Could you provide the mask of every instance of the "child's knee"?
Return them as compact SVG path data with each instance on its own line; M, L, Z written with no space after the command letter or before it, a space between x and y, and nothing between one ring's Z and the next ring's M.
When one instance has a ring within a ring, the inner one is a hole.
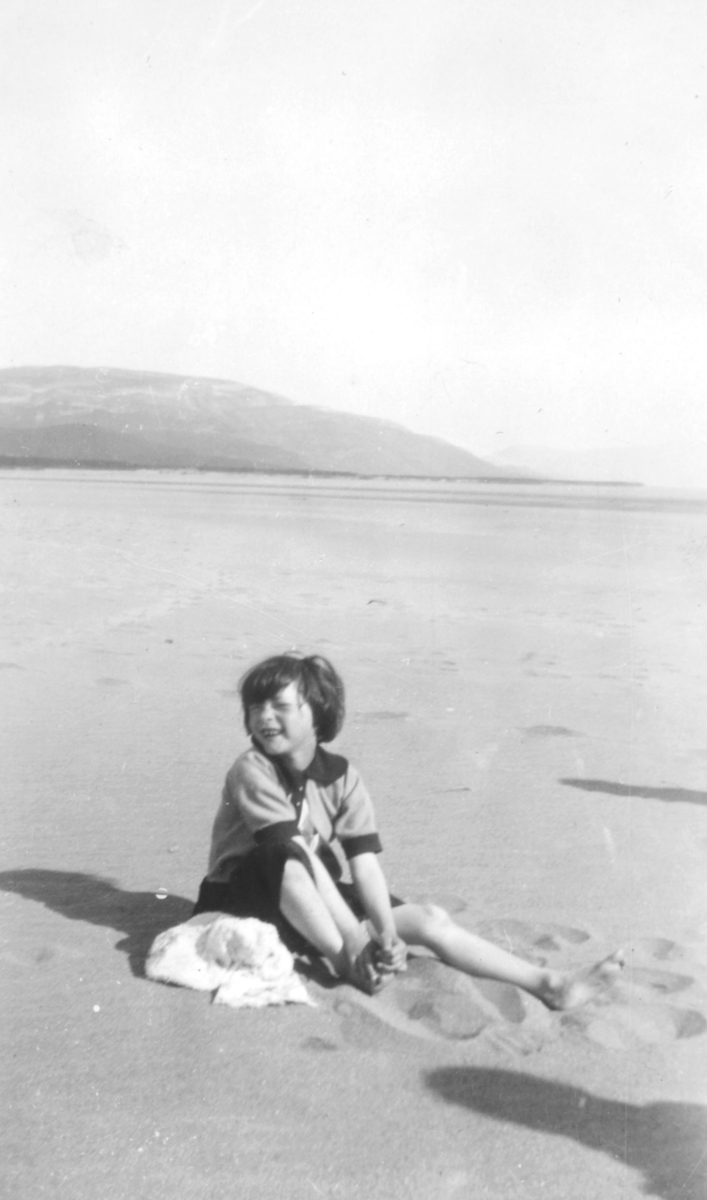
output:
M433 940L440 935L453 924L452 920L447 911L434 903L417 905L417 923L419 932L425 940Z

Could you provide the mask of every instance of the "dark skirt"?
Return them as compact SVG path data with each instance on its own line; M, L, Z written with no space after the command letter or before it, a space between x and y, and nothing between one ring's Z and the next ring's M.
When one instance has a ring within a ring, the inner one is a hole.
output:
M214 882L206 878L202 881L192 916L212 911L243 918L254 917L275 926L284 944L294 953L305 954L313 949L304 937L286 919L280 910L280 892L285 862L292 857L299 859L312 876L312 870L306 851L295 842L276 843L257 846L247 854L233 870L228 882ZM343 898L358 920L364 920L366 915L352 883L337 882L336 886ZM399 906L405 902L391 895L390 900L393 907Z

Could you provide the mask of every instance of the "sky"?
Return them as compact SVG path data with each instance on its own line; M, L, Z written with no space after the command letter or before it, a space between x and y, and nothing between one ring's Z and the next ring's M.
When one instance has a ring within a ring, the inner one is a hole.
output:
M707 13L701 0L593 0L585 5L552 0L235 0L5 0L0 17L0 153L6 185L0 190L0 366L64 364L129 368L232 378L308 403L388 418L486 455L524 444L572 449L681 443L707 458L707 128Z

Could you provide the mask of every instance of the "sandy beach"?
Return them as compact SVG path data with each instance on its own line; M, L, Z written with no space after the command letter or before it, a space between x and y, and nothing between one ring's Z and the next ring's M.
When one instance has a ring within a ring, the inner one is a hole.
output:
M265 1200L630 1199L703 1200L707 1193L707 734L704 724L707 494L592 486L373 482L135 472L0 472L4 788L0 875L2 923L2 1071L6 1101L2 1138L6 1194L18 1200L49 1196L86 1200ZM343 986L307 985L318 1006L239 1011L210 1005L208 995L154 984L144 977L144 957L156 933L187 918L206 864L210 831L225 772L245 744L235 684L252 661L293 646L331 656L347 683L347 723L336 747L358 765L375 799L389 884L400 895L442 902L464 925L533 960L570 968L625 946L625 977L602 1002L560 1017L509 987L467 980L425 955L374 1000Z

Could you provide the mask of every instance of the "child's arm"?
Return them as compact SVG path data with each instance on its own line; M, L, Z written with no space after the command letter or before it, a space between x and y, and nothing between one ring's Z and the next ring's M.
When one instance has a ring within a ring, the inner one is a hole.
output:
M355 888L368 917L376 930L378 942L381 950L377 958L379 968L385 973L392 973L405 969L406 947L397 934L386 881L376 853L368 852L352 857L349 863Z

